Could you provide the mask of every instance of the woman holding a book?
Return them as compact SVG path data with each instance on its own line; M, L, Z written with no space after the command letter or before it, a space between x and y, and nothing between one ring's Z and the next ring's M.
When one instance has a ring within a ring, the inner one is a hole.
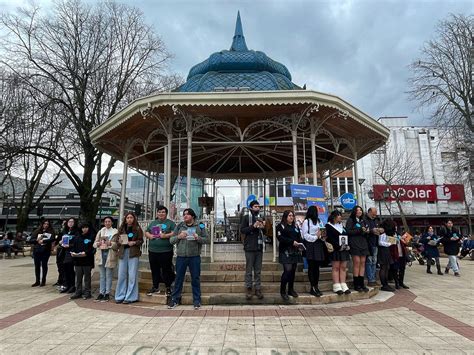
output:
M348 240L347 234L342 222L342 216L341 212L335 210L328 216L328 222L326 225L326 234L327 238L326 241L332 245L334 250L330 255L332 263L333 292L337 293L339 295L351 293L346 283L347 263L350 259Z
M393 261L390 251L390 247L396 239L396 226L395 222L391 219L387 219L380 225L384 232L379 235L378 241L377 262L380 266L379 276L381 284L382 285L381 290L391 292L396 291L388 283L388 278L390 267Z
M51 254L52 244L54 241L55 233L53 228L49 220L43 220L41 224L32 234L30 241L31 244L33 244L33 254L35 269L35 275L36 281L31 285L32 287L41 286L41 287L45 286L48 269L48 262Z
M279 261L283 266L283 272L281 277L280 290L281 297L287 302L289 299L289 295L296 298L298 295L294 288L295 275L298 262L302 262L301 250L304 249L299 228L295 224L295 216L293 211L287 210L283 213L281 222L276 228L277 238L279 242ZM288 286L288 293L287 290L287 284Z
M93 245L94 235L91 225L87 222L83 222L80 227L81 233L72 240L70 244L70 252L74 263L76 278L76 291L69 299L77 299L81 297L85 300L91 298L91 271L94 265L94 249ZM84 288L83 285L83 280L84 282Z
M324 242L321 238L321 222L318 215L318 211L316 206L310 206L307 211L305 219L302 224L301 232L306 249L306 257L308 261L308 277L311 285L310 294L320 298L322 294L318 287L320 274L320 268L325 259L325 246Z
M353 268L354 290L361 292L367 292L370 290L364 285L364 280L366 257L370 254L368 240L369 229L363 218L363 209L359 206L355 206L346 222L346 229L349 239L350 253L353 260Z
M80 234L78 227L77 219L70 217L72 218L67 219L66 223L63 228L59 242L58 253L60 260L62 259L63 280L63 284L61 288L61 293L73 293L76 291L75 286L75 275L74 264L72 256L70 252L70 245L75 237Z
M112 241L112 249L117 250L118 260L118 277L115 298L116 303L130 304L138 301L138 272L139 258L141 255L141 246L143 242L143 232L134 213L128 212L125 216L119 229Z
M103 219L104 226L97 234L93 246L96 248L95 261L99 267L100 277L100 281L99 294L96 300L100 301L109 302L111 290L112 285L113 271L117 263L117 255L116 251L112 249L113 238L118 232L117 228L113 228L113 218L108 216Z
M436 265L438 275L443 275L441 269L439 257L440 257L438 247L441 241L441 238L435 234L432 226L428 226L425 232L421 238L421 242L424 246L424 251L427 258L427 273L432 274L431 269L431 265L435 263Z

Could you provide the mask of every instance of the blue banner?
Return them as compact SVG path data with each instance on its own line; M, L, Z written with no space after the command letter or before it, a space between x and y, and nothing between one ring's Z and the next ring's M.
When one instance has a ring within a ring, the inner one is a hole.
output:
M302 212L306 213L309 206L316 206L318 210L318 214L321 221L324 226L327 222L328 216L328 208L326 200L322 186L291 184L290 186L294 207L295 215Z

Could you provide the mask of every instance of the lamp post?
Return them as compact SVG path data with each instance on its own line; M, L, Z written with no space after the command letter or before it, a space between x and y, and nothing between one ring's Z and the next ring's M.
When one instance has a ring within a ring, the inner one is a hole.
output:
M359 178L358 181L358 183L360 187L360 201L358 201L358 205L360 203L361 206L363 206L365 212L366 208L364 198L364 193L363 188L362 186L366 179L362 178Z
M9 206L7 210L6 218L4 228L4 232L8 231L7 230L7 226L9 217L12 207L13 206Z

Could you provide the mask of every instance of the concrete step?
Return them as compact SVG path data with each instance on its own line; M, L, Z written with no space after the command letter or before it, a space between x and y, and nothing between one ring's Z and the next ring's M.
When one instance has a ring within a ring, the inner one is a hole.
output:
M202 261L201 259L201 271L245 271L245 261L228 262L218 262ZM262 264L262 271L279 271L283 268L278 262L264 261ZM139 269L149 270L149 264L148 260L140 260L139 265ZM303 265L298 263L297 271L303 271ZM174 259L172 264L176 265L176 261ZM326 268L329 270L331 268Z
M216 292L219 293L245 293L246 289L243 282L201 282L201 291L203 294L207 293L211 294ZM280 281L274 282L269 283L263 282L262 287L263 292L268 293L280 293ZM295 290L299 293L309 293L310 289L310 285L308 281L303 282L295 282ZM322 291L332 291L332 281L319 281L319 289ZM139 281L139 290L145 292L151 288L152 284L151 280ZM183 286L183 294L192 293L192 287L190 282L185 282ZM348 283L348 287L352 287L352 283ZM163 287L161 292L165 292Z
M316 297L309 294L301 293L298 298L294 298L290 297L290 301L286 302L282 299L279 293L264 293L264 297L261 301L254 296L250 301L246 300L244 293L224 293L202 294L201 299L202 305L273 305L296 304L305 304L310 305L336 303L337 302L350 302L370 298L374 296L379 292L378 288L370 288L370 291L366 293L353 291L350 295L340 295L330 292L323 292L323 297ZM166 305L167 299L164 294L149 296L141 292L140 295L140 302L159 305ZM192 294L183 294L181 303L184 305L193 305Z
M245 271L229 271L225 272L221 271L201 271L201 282L244 282L245 275ZM261 276L262 282L280 282L282 271L278 270L279 271L262 271ZM142 281L151 280L151 270L139 270L139 279ZM297 272L295 276L295 282L308 282L308 274L301 272ZM320 273L320 281L332 280L331 271L322 271ZM186 273L185 281L190 281L190 274ZM349 273L347 277L350 281L352 277Z

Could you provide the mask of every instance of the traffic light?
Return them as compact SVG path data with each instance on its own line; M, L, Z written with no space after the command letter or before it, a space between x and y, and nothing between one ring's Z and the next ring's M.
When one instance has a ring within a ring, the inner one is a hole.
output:
M134 211L136 216L140 216L141 214L142 207L141 204L136 204L135 207L135 211Z

